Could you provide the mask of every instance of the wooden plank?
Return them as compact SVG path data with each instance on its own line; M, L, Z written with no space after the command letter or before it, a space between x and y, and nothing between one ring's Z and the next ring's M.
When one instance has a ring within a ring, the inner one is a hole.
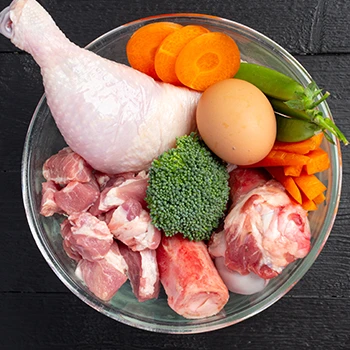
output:
M224 1L214 3L208 0L199 1L193 0L182 0L174 2L162 2L161 4L136 0L132 0L125 2L114 2L106 0L92 2L81 0L63 0L59 1L49 0L41 0L42 4L49 12L68 38L79 45L84 46L102 34L116 27L128 22L156 14L185 12L204 13L226 18L247 25L268 36L294 54L303 53L350 52L350 34L346 27L350 20L349 2L345 0L335 0L311 1L305 0L294 2L286 0L277 0L273 2L248 0ZM6 38L0 37L0 52L18 51ZM9 4L10 0L0 0L0 10Z
M227 328L212 332L192 335L167 335L149 332L127 326L104 316L95 311L73 296L65 294L37 294L27 293L20 296L13 294L2 294L0 300L0 327L2 338L2 345L7 349L33 349L37 350L46 349L82 349L87 350L102 349L106 350L119 349L127 350L132 349L154 350L161 349L180 349L184 350L197 349L209 350L213 349L250 349L254 350L269 349L283 349L287 350L302 349L346 349L348 339L349 325L347 310L350 306L350 299L332 298L313 299L291 298L285 298L258 315L243 322Z

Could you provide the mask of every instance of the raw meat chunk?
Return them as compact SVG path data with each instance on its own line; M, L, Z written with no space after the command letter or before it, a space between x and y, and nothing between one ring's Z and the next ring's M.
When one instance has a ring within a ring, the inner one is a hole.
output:
M127 268L126 262L120 253L117 242L114 242L110 249L103 259L92 262L84 259L84 260L79 261L75 272L78 278L85 282L86 286L99 298L104 301L109 301L119 289L127 280L126 272Z
M110 230L114 237L121 241L133 250L140 251L147 248L150 249L156 249L159 245L161 238L161 233L151 222L150 214L145 210L144 210L139 202L132 199L129 199L117 208L106 214L106 221Z
M58 184L63 185L67 184L71 181L75 181L84 183L91 181L92 177L92 169L81 156L74 152L67 146L56 154L47 159L43 166L43 174L44 178L48 181L53 181Z
M71 230L72 226L67 218L62 222L61 227L61 233L63 240L63 247L67 255L72 259L78 262L82 259L82 257L79 252L75 250L75 243L73 239L71 239L72 237L72 232Z
M83 183L75 181L71 181L62 189L54 194L54 198L56 203L65 213L69 215L75 213L84 212L88 210L100 196L99 190L95 182L91 181L87 183Z
M159 273L156 255L156 250L145 249L141 251L133 251L125 245L119 242L119 249L126 262L128 267L127 274L131 284L133 292L138 300L138 301L143 302L147 300L153 299L158 297L160 286L159 277Z
M157 250L157 258L160 275L160 280L168 297L168 304L174 311L186 318L193 319L207 317L214 315L220 312L228 300L229 296L228 290L218 273L210 257L205 244L201 241L196 242L187 240L177 235L172 237L167 237L163 236L161 243Z
M65 244L70 250L80 254L82 258L91 261L95 261L103 258L109 250L113 242L113 236L110 232L106 223L97 219L97 218L88 213L79 213L68 216L68 220L71 225L70 231L65 227L67 231L63 234L64 240L68 240Z
M60 213L62 212L60 208L57 204L55 200L55 195L61 188L52 181L50 180L42 183L42 196L40 214L46 217L52 216L56 213Z
M244 275L254 272L263 279L270 279L280 274L287 265L297 259L305 257L310 249L310 229L306 211L299 205L292 201L281 184L273 179L263 183L257 174L256 170L245 169L244 174L239 170L234 170L231 178L236 177L235 171L239 171L239 182L232 181L233 194L237 190L240 194L238 201L231 209L224 222L225 239L227 247L225 253L225 266ZM247 191L243 191L239 188L243 181L254 184ZM209 247L210 251L216 250Z

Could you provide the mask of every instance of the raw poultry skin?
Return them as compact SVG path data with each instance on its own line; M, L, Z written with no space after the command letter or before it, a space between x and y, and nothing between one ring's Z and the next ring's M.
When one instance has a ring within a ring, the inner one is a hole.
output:
M189 133L195 129L195 110L200 94L190 90L154 81L152 78L129 67L103 58L70 42L56 25L48 13L34 0L15 0L10 4L11 40L17 47L30 53L41 68L47 101L58 128L71 149L80 155L95 169L108 174L142 170L148 168L152 160L174 145L176 137Z

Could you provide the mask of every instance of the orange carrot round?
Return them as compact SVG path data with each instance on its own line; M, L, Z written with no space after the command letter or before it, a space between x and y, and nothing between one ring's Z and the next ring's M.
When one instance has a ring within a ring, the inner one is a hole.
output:
M126 52L129 63L132 67L156 79L158 79L154 66L155 53L160 44L168 35L181 28L182 28L182 25L171 22L156 22L144 26L140 28L132 35L127 44L126 48Z
M193 39L197 37L202 34L210 32L209 30L201 26L197 25L187 25L182 28L168 35L162 42L158 48L155 57L155 70L159 78L164 82L170 83L175 85L179 85L181 84L176 74L175 69L176 60L180 52L185 45Z
M232 78L238 71L240 64L240 54L239 49L234 40L229 36L220 32L211 32L201 35L192 40L182 49L177 58L175 67L177 76L181 83L195 90L203 91L211 85L217 82L228 78Z

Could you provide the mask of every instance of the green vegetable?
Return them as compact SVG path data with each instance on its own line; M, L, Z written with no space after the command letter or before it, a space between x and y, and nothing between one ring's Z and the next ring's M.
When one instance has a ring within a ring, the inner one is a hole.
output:
M299 83L293 79L275 70L255 64L249 63L241 63L239 71L234 77L240 79L250 82L257 87L272 101L276 101L276 104L272 104L276 112L295 118L302 119L314 124L321 128L328 140L333 143L332 139L328 132L334 135L347 146L348 140L331 119L323 117L323 114L316 107L325 100L330 94L327 92L321 96L322 90L318 88L315 82L312 82L305 88Z
M177 138L176 147L169 150L152 162L149 173L149 181L146 196L152 222L158 229L163 230L166 236L172 236L178 233L191 240L205 240L209 239L214 229L217 228L225 212L229 196L228 174L225 164L209 150L196 133Z
M306 121L294 118L290 118L286 117L276 114L277 128L277 134L276 138L278 141L289 142L297 142L305 140L313 136L322 130L319 126L313 123Z

